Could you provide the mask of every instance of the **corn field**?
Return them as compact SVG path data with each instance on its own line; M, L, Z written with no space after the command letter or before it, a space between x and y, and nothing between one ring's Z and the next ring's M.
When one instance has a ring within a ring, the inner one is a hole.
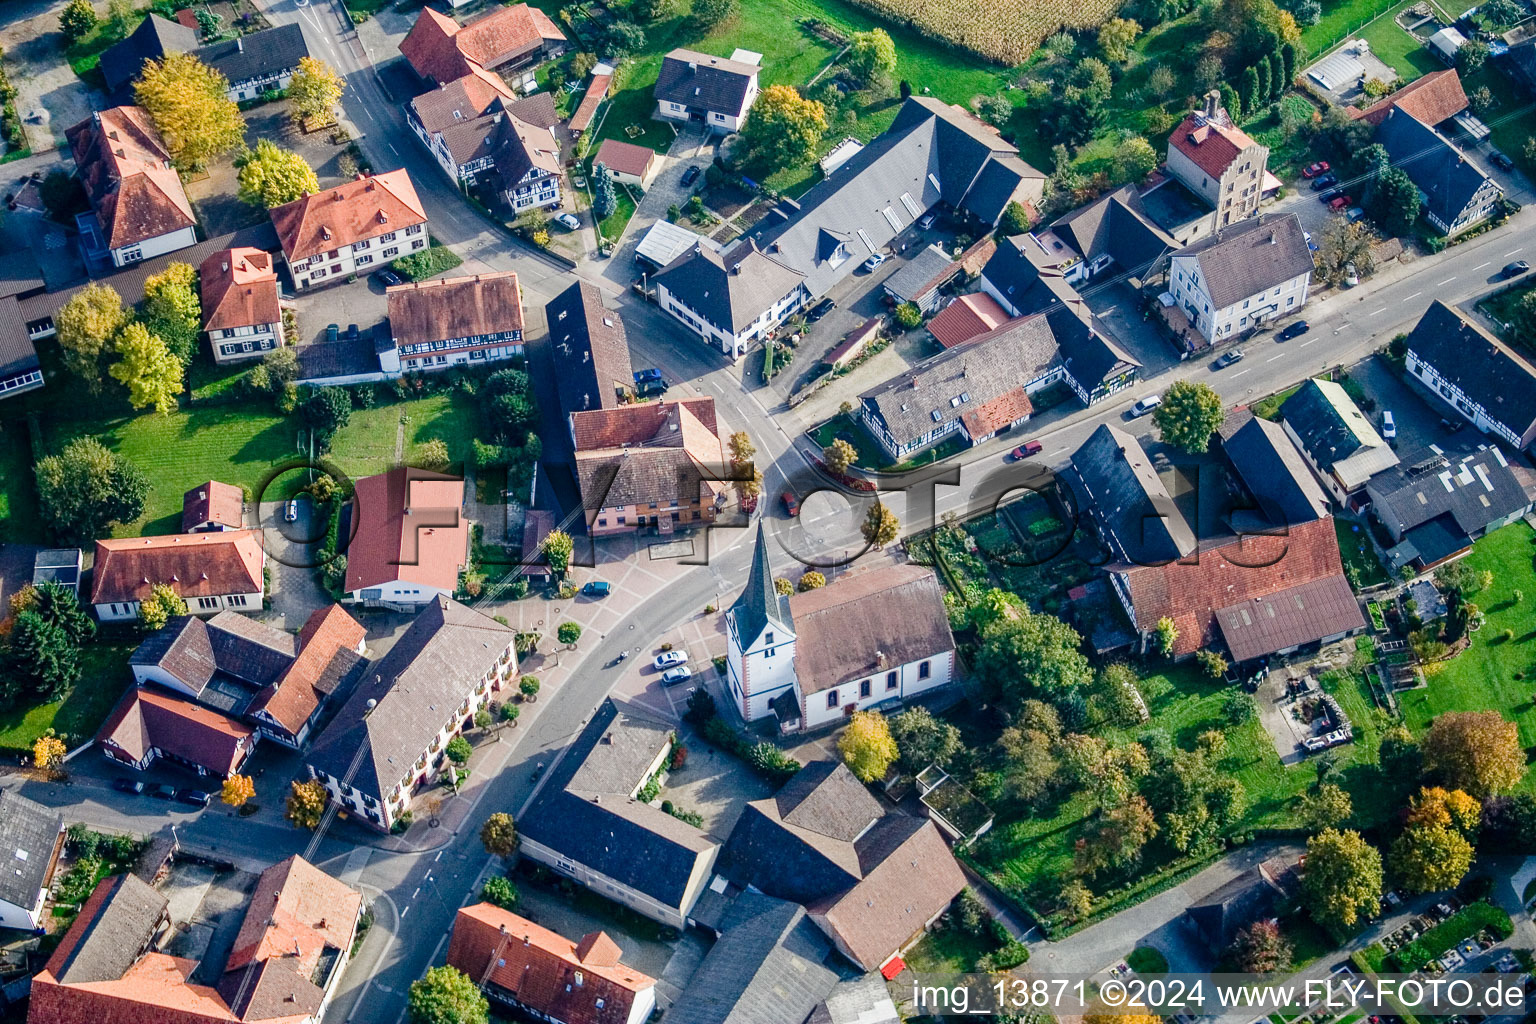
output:
M899 23L907 24L921 33L1005 65L1020 64L1043 39L1061 28L1082 28L1095 26L1114 14L1121 4L1116 0L1084 0L1075 4L1060 0L1017 0L1002 5L981 0L854 0L862 6Z

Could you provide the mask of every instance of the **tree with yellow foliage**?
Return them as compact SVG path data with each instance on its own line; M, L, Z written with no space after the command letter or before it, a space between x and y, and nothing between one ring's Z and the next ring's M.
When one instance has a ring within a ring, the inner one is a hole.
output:
M859 711L852 715L848 725L838 742L838 750L848 768L862 781L867 783L883 778L891 763L897 759L899 751L886 720L879 712Z
M168 415L177 408L177 399L183 388L185 367L159 336L150 332L143 323L135 321L127 325L119 335L116 344L119 360L110 367L109 374L128 388L130 406L135 409L151 407L160 415Z
M135 89L135 99L149 114L166 145L175 166L184 171L203 167L210 161L241 146L244 140L245 123L235 101L228 98L228 81L222 73L204 64L190 53L169 53L161 61L147 60Z
M291 784L291 790L286 803L286 817L298 827L313 830L317 828L324 814L327 798L326 790L318 780L296 781Z
M221 799L225 804L238 808L244 805L256 795L253 780L248 776L236 774L225 779L222 785Z
M1447 790L1441 787L1423 787L1411 800L1406 823L1411 827L1433 827L1452 828L1468 839L1475 834L1481 823L1482 803L1461 789Z
M63 742L50 731L36 739L33 745L33 758L35 766L42 769L51 769L62 763L67 751Z
M288 90L293 120L302 126L307 121L328 120L344 89L344 83L341 77L325 63L313 57L300 58L297 68L291 78Z

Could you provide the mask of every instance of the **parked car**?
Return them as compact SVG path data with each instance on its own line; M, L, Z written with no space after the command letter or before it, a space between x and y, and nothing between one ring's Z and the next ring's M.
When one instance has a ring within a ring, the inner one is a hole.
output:
M924 215L917 220L917 225L920 230L926 230L931 228L936 218L935 214L931 212Z
M403 283L401 277L388 268L381 268L372 275L373 279L379 282L382 286L387 287L396 286Z
M685 187L691 186L698 178L701 174L701 170L696 164L688 168L681 177L681 185Z
M1299 320L1293 322L1280 331L1277 336L1279 341L1287 341L1300 336L1308 332L1311 326L1305 320Z
M669 670L663 673L661 677L661 681L664 686L671 686L685 681L691 678L692 674L691 670L688 666L684 665Z
M1459 419L1447 418L1440 419L1440 427L1448 434L1454 434L1465 427L1465 423Z
M663 379L662 371L658 368L647 368L633 373L634 382L638 384L649 381L659 381Z
M1333 188L1327 188L1319 192L1318 199L1326 204L1340 194L1340 190Z
M1357 222L1365 217L1366 213L1362 207L1358 206L1353 206L1346 213L1348 220L1352 222Z
M611 591L611 584L606 581L593 580L584 584L581 589L581 593L585 595L599 598L608 596Z
M1390 441L1396 438L1397 434L1393 413L1389 410L1383 410L1381 414L1381 436L1385 439Z
M1339 212L1345 210L1353 204L1352 196L1347 195L1339 195L1328 202L1329 209L1335 212Z
M685 664L688 660L687 651L675 650L666 651L656 656L653 663L655 668L659 670L664 670Z
M823 299L808 311L806 317L807 323L816 323L828 313L836 307L836 303L829 297Z
M573 231L578 230L581 226L581 222L574 214L568 213L563 213L556 216L554 219L557 223L566 228Z
M1326 161L1319 161L1311 164L1304 168L1302 172L1303 178L1312 179L1330 170L1330 164Z
M191 789L176 789L175 798L178 802L199 807L207 807L212 798L210 794L203 791Z
M1508 278L1513 278L1529 271L1531 266L1526 260L1520 260L1509 263L1502 270L1503 277Z
M1136 402L1128 412L1128 418L1135 419L1150 413L1162 404L1161 395L1154 394L1146 396Z
M112 788L120 792L136 795L141 794L145 791L145 787L144 783L125 777L117 777L112 782Z
M1330 174L1326 174L1312 181L1311 186L1311 190L1320 192L1331 188L1338 183L1338 178L1334 175Z
M1024 459L1040 453L1043 449L1043 444L1037 440L1034 440L1017 447L1010 452L1010 459L1016 461Z
M299 508L297 499L292 499L284 503L283 517L285 522L293 522L297 521Z
M1241 361L1244 356L1243 349L1233 349L1224 353L1214 362L1214 369L1221 369Z
M652 379L636 384L636 391L638 396L643 398L663 394L668 390L670 385L664 380L658 379Z
M787 515L794 518L800 514L800 507L797 499L793 492L786 490L781 495L781 501Z
M1359 278L1357 270L1354 264L1351 262L1345 264L1345 284L1349 287L1353 287L1359 285Z
M359 328L356 322L348 325L346 336L348 343L357 343L359 336Z
M877 269L890 258L887 254L880 252L875 252L863 263L863 269L867 271L871 272Z
M333 343L337 342L339 335L339 325L332 323L326 327L326 342Z
M175 787L165 784L159 784L148 787L147 791L149 795L160 799L171 800L175 799L176 793Z
M1515 165L1512 159L1505 154L1499 151L1492 151L1489 156L1490 162L1500 169L1509 172L1515 170Z
M1318 251L1319 247L1313 240L1309 232L1304 231L1304 239L1308 247L1309 251Z

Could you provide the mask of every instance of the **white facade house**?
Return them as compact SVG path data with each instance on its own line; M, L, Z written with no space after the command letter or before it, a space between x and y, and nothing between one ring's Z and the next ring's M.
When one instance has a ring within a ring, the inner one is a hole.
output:
M1191 326L1211 344L1241 336L1271 321L1298 313L1306 303L1314 264L1298 218L1293 214L1273 219L1263 217L1242 221L1176 253L1170 260L1167 289L1172 301L1186 315Z
M182 597L192 615L209 616L224 611L260 612L263 604L265 553L259 530L233 530L218 532L100 540L96 542L90 602L101 622L136 620L141 602L156 584L168 584Z
M196 219L164 142L145 111L136 106L123 106L97 112L92 118L72 127L65 133L92 211L76 216L82 246L89 260L109 260L114 267L121 267L196 244Z
M1441 301L1436 299L1408 337L1405 369L1481 432L1505 441L1523 452L1536 440L1536 365Z
M64 836L64 822L58 811L24 797L12 790L0 791L0 847L6 851L7 870L0 874L0 927L35 932L43 926L43 909Z
M300 290L346 279L354 274L369 273L399 257L427 248L426 215L405 169L363 177L271 210L271 217L295 287Z
M657 305L697 334L708 344L735 360L743 358L749 346L772 331L790 315L804 306L809 296L802 286L798 286L734 331L716 326L698 310L689 305L662 282L657 282Z
M663 60L654 91L657 118L702 124L712 133L726 134L738 131L759 93L758 77L762 55L739 49L728 59L681 48L669 53Z

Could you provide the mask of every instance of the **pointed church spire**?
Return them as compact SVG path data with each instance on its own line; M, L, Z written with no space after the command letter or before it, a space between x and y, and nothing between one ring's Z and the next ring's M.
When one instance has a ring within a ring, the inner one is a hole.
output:
M729 611L744 648L771 626L788 633L792 632L792 621L787 598L777 592L768 557L768 546L764 523L760 518L749 578L746 588Z

